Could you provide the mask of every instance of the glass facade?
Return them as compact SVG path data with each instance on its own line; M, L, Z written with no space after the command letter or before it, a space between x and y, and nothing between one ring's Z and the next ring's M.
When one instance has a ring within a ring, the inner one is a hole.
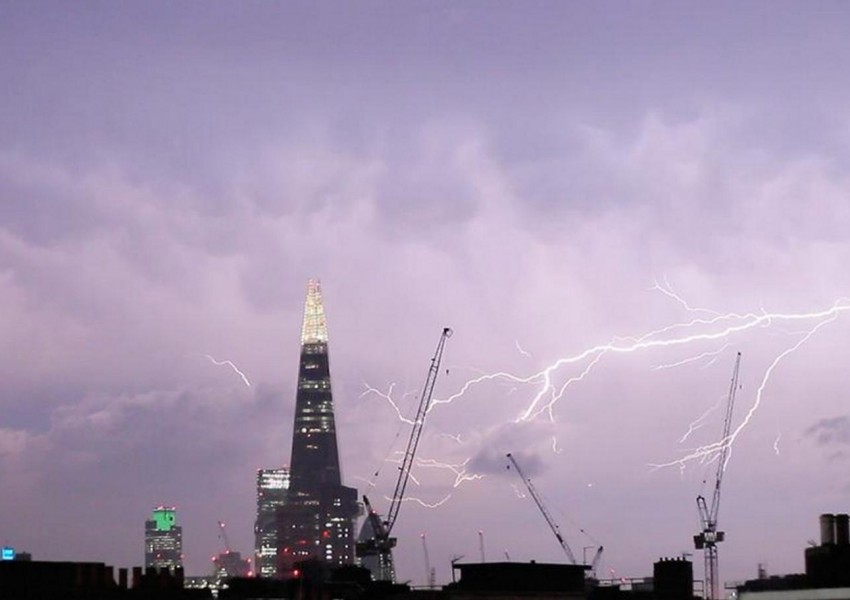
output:
M278 469L260 469L257 473L257 518L255 524L255 573L261 577L275 577L277 573L278 537L277 515L280 508L285 504L287 491L289 487L289 470L285 468Z
M297 388L290 471L291 480L285 504L278 513L279 533L279 567L283 576L298 560L317 558L336 565L355 563L354 550L353 521L358 511L357 490L342 485L335 425L328 353L328 335L319 281L309 281L302 328L300 363Z

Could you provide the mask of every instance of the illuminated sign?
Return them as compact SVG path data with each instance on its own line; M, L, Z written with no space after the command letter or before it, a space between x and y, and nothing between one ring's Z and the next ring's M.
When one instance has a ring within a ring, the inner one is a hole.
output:
M16 553L13 547L5 546L2 549L2 554L0 554L0 560L7 561L14 560L16 556Z
M175 517L175 508L170 508L160 507L153 511L153 519L156 524L156 530L161 531L169 531L174 527L176 518Z

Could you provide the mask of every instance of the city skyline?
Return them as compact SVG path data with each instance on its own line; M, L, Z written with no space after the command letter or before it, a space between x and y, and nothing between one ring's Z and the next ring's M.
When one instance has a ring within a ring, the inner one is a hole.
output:
M453 556L487 556L558 563L564 554L504 458L512 452L542 494L577 556L604 545L603 572L642 576L656 558L690 552L700 527L696 498L710 490L716 466L709 446L722 434L722 405L737 351L743 356L719 526L727 534L719 552L721 581L753 577L760 562L776 573L802 570L801 548L818 534L812 515L849 511L850 423L846 390L850 241L850 189L846 5L838 2L578 3L214 3L127 2L78 5L36 1L0 5L0 422L0 541L39 559L143 564L143 522L157 505L177 507L187 575L207 574L220 547L218 521L226 522L233 549L248 557L254 545L258 470L288 466L300 354L304 281L321 278L332 339L334 408L342 481L366 494L380 513L389 505L406 418L425 375L434 338L445 325L455 330L423 434L408 500L394 529L397 578L424 583L423 532L438 582L449 582ZM564 395L550 408L546 374Z

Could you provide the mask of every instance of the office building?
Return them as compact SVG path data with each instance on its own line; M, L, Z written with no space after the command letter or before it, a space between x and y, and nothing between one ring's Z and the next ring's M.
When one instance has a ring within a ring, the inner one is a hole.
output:
M182 546L182 528L176 524L176 509L172 507L159 506L153 510L151 519L145 522L145 567L173 569L182 568L183 561Z
M255 523L255 573L261 577L273 577L277 575L278 536L277 515L278 511L285 503L287 491L289 487L289 471L286 467L277 469L259 469L257 473L257 515Z

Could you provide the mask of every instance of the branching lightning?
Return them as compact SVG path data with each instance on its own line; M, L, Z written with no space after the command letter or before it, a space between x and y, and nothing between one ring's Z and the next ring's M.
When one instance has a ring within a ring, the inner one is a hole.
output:
M800 342L807 341L812 333L844 312L850 311L850 299L841 298L828 308L818 311L806 313L776 313L764 311L760 313L731 313L696 319L659 328L636 338L618 338L611 343L598 345L559 359L542 370L527 376L520 376L506 372L498 372L479 376L464 383L458 392L444 399L434 399L431 409L454 402L467 394L471 388L484 382L498 380L536 386L537 390L525 410L521 412L516 422L531 420L546 411L552 417L552 411L557 402L562 398L569 385L584 378L605 353L628 354L644 350L672 348L700 342L724 340L735 334L761 327L770 326L774 321L796 323L807 321L819 321ZM589 359L590 361L580 375L572 378L564 385L557 387L553 380L555 373L564 366L580 363ZM709 330L687 334L687 330L707 326ZM670 335L682 329L686 335ZM779 360L787 355L787 351L779 356Z
M674 291L665 274L663 277L664 286L661 286L656 279L651 290L660 292L664 295L672 299L689 312L701 312L718 316L722 314L714 310L705 308L691 307L687 301Z
M714 411L718 408L725 399L724 397L720 397L716 403L695 420L689 424L688 431L680 438L679 443L685 442L692 433L704 425L705 419Z
M819 329L837 318L837 312L829 312L824 320L815 325L793 345L782 352L775 358L766 370L756 393L754 402L740 424L731 432L727 438L700 447L687 454L679 459L665 463L649 465L654 468L662 468L677 465L681 466L693 461L710 462L718 458L720 450L727 446L730 450L723 468L727 466L732 454L731 450L738 436L749 423L761 404L764 391L776 366L786 357L794 352L812 337Z
M677 367L709 357L714 357L706 366L712 364L716 361L716 357L718 356L730 346L730 344L726 343L719 349L715 351L707 351L695 356L689 357L673 363L658 365L653 368L655 370L663 370Z
M743 419L726 438L689 450L678 459L651 465L655 469L676 466L683 470L692 462L708 464L719 459L720 449L729 448L725 468L731 455L731 449L741 433L749 424L760 407L766 389L776 368L823 327L850 310L850 298L841 298L822 310L796 313L772 312L764 309L743 313L732 312L726 313L691 305L676 292L664 278L662 284L656 281L653 288L674 301L690 315L686 319L634 336L617 336L609 342L593 346L559 358L536 372L521 374L504 371L477 374L460 385L453 394L432 400L429 410L442 409L458 401L468 401L474 389L491 382L511 388L501 394L505 402L522 403L513 424L537 421L544 414L548 422L555 422L555 408L571 389L590 375L604 357L697 346L697 351L686 358L654 366L653 370L663 370L704 361L700 368L708 367L733 344L733 338L740 334L762 328L772 328L777 331L784 325L783 335L795 335L787 332L798 330L798 339L774 357L764 372L752 403ZM467 472L468 459L461 461L416 460L416 468L434 468L447 470L453 474L453 489L464 482L480 479L480 475ZM375 395L390 405L401 423L412 425L412 421L403 415L393 395L394 383L384 392L364 383L366 389L360 396ZM684 443L720 405L722 399L689 425L688 430L678 442ZM450 494L437 503L428 503L416 498L408 499L430 508L440 506L450 498ZM455 440L462 449L469 443L458 435L438 433ZM557 437L551 436L551 450L560 454ZM516 350L525 357L530 355L515 341ZM701 351L700 344L711 344L713 350ZM779 454L779 436L772 447Z
M418 459L415 461L417 466L425 468L437 468L446 469L455 474L455 480L453 487L457 487L462 483L466 481L471 481L483 479L485 475L475 474L471 474L466 471L466 466L470 459L465 460L462 464L451 464L431 459Z
M233 371L239 375L247 387L251 386L250 382L246 376L232 361L228 360L219 361L214 358L208 354L204 354L203 356L210 360L214 364L218 366L229 366Z
M397 403L393 397L393 391L395 387L396 383L390 383L386 392L383 392L373 387L364 381L363 384L366 389L361 393L359 397L362 398L370 394L372 394L384 399L392 406L396 413L399 420L406 424L412 425L414 424L412 420L404 417ZM402 394L402 399L416 392L409 391Z

